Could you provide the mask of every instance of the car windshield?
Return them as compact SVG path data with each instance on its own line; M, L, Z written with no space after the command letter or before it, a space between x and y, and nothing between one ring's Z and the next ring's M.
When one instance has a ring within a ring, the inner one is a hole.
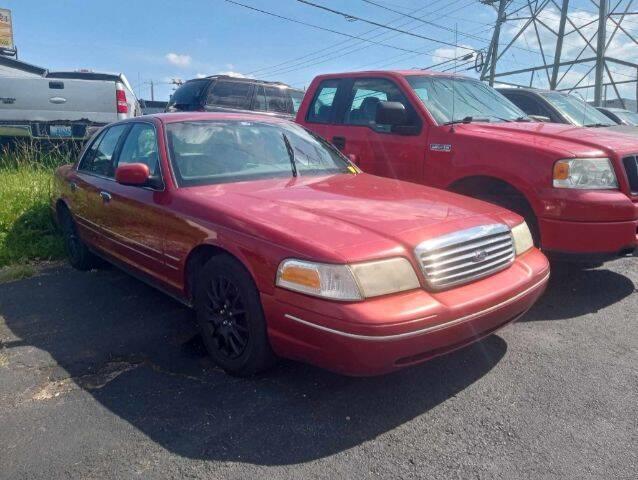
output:
M512 121L526 117L526 114L497 91L481 82L473 79L453 77L417 76L406 76L407 81L428 110L439 124L455 121L460 121L469 117L486 121Z
M594 107L577 97L572 95L555 92L540 92L539 94L545 99L574 125L583 126L595 126L602 125L607 126L616 125L616 123Z
M191 186L233 182L266 178L297 175L301 176L334 174L350 172L348 161L335 149L324 140L301 127L292 123L275 124L256 121L222 120L187 121L168 124L166 128L170 158L179 186Z
M638 113L622 110L615 110L611 112L622 120L629 125L638 126Z

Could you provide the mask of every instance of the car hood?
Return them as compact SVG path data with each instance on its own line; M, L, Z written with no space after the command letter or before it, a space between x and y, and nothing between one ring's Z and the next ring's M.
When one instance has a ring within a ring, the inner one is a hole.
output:
M325 256L328 260L337 258L349 261L356 261L411 251L423 240L447 233L488 223L505 223L512 226L520 222L520 217L497 206L448 192L401 181L364 174L341 174L323 177L301 177L294 179L274 179L190 188L188 194L209 211L225 212L216 222L230 222L254 235L307 252L309 247L315 247L314 255Z
M630 132L629 129L638 130L635 126L625 129L613 127L595 128L587 128L564 124L533 122L513 122L491 123L481 123L456 125L456 132L491 137L500 141L523 144L547 150L552 150L559 154L568 153L574 156L600 156L601 154L610 155L614 152L622 154L638 151L638 138L635 138L636 132ZM632 133L633 137L626 133Z

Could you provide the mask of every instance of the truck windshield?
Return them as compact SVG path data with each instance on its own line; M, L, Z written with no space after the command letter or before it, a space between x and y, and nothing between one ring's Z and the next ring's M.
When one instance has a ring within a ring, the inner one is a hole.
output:
M555 92L540 92L539 94L543 97L555 108L573 124L580 126L607 126L616 125L616 123L594 107L582 100L572 95Z
M406 79L414 91L437 122L441 124L475 118L491 121L514 121L527 118L525 113L513 104L497 91L477 80L454 77L416 76L407 76Z
M183 187L243 181L284 176L294 176L325 175L351 172L348 161L335 149L319 137L292 123L275 124L256 121L224 120L202 120L170 123L166 127L170 160L179 185Z

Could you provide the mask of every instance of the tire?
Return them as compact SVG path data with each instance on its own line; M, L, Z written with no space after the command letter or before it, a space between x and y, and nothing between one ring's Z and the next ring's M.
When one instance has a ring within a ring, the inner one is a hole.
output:
M267 369L274 364L275 358L268 340L266 323L258 291L250 275L238 261L227 255L220 255L212 258L200 269L196 278L195 306L198 326L204 343L210 356L226 373L236 376L250 376Z
M96 263L96 257L90 251L86 245L81 239L77 231L77 228L70 212L66 208L60 212L60 224L64 241L64 246L70 265L75 268L82 271L86 271L95 267Z
M541 245L540 231L535 213L526 201L522 200L517 197L498 195L480 194L478 195L474 195L474 198L503 207L514 212L523 217L529 228L533 239L534 245L539 249Z

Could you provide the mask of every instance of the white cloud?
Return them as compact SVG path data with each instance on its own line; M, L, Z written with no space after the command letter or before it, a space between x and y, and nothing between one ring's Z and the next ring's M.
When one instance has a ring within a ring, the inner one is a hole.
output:
M170 52L165 55L166 60L170 63L174 65L182 68L190 66L192 62L191 56L186 54L181 54Z
M459 58L471 53L474 48L471 45L463 44L459 46L466 48L452 47L442 47L435 50L432 54L432 63L438 63L456 58ZM451 61L449 65L454 65Z
M239 72L234 71L230 70L232 71L228 71L218 72L218 74L223 75L225 75L238 78L248 78L247 76Z

